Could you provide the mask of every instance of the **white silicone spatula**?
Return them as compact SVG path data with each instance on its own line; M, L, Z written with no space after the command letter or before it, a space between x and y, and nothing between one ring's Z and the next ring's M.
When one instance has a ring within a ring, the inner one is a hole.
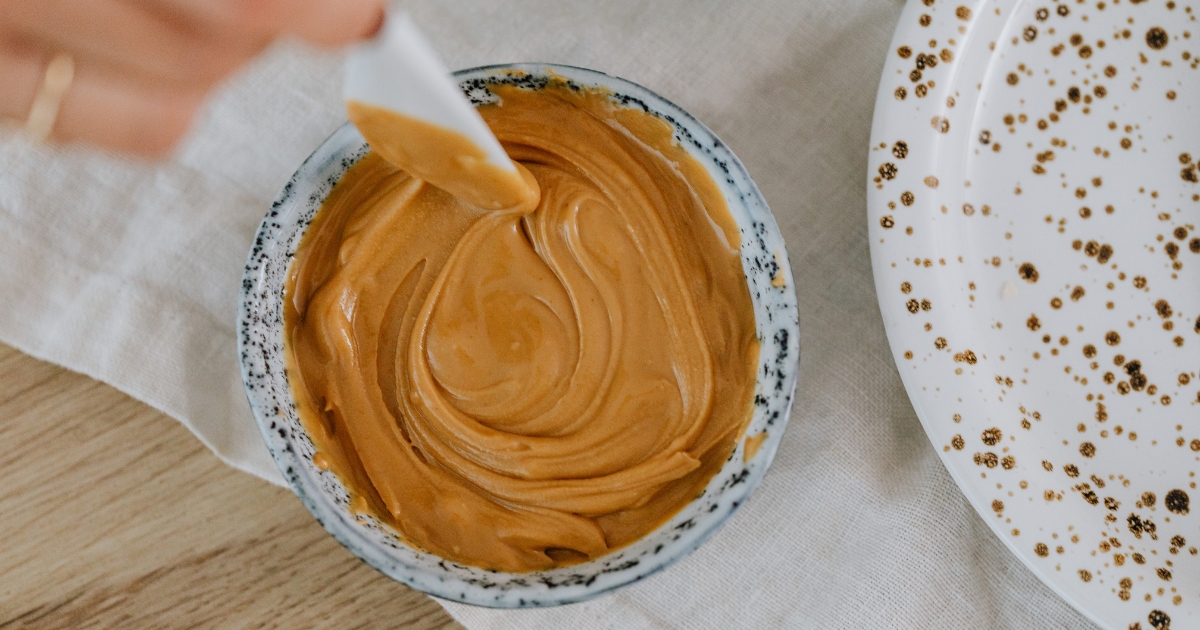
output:
M353 46L347 59L344 94L351 117L372 148L397 165L430 183L462 197L471 198L470 182L448 180L468 178L458 166L473 160L474 174L482 167L496 175L521 181L517 169L475 108L462 93L433 49L405 12L391 12L374 39ZM394 119L387 116L370 118L355 114L354 103L364 104L398 116L408 126L383 123ZM474 150L474 157L443 151L447 143L429 141L441 137L469 141L458 144Z

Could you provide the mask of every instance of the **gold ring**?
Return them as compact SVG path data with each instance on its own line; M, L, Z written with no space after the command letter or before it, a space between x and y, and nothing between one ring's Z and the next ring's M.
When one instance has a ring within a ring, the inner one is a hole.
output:
M59 53L53 57L47 67L40 87L33 101L25 126L26 131L36 139L44 141L51 135L57 119L61 103L70 87L74 77L75 64L72 57L64 53Z

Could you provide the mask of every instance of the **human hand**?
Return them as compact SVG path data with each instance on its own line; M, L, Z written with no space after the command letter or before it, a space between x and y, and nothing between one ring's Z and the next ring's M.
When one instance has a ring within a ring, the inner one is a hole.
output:
M209 90L281 36L292 35L316 45L330 47L346 44L372 34L383 21L382 0L0 0L0 116L25 122L40 90L52 93L39 101L58 101L57 118L51 116L52 138L63 141L83 141L114 150L152 157L164 156L181 139ZM60 99L53 98L55 80L66 90Z

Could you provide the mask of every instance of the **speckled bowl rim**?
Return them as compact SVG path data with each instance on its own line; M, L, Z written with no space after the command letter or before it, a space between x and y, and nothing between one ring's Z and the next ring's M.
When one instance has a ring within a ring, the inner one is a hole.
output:
M744 440L740 440L724 465L701 494L673 518L637 542L588 563L541 572L510 574L459 565L402 544L386 526L371 518L355 520L345 507L349 496L336 476L312 465L313 446L299 422L287 382L282 353L282 288L288 264L313 215L341 175L368 151L364 140L349 122L334 132L301 166L280 193L260 225L246 264L238 310L238 347L242 375L250 405L270 453L293 490L321 525L350 551L389 577L429 594L452 601L497 608L543 607L583 601L642 579L684 557L713 535L746 500L761 480L774 457L789 418L799 367L799 325L794 283L782 237L765 200L737 157L705 126L671 102L636 84L593 70L547 63L521 63L479 67L454 73L464 91L476 104L494 98L486 89L489 84L504 83L536 88L552 73L576 85L608 88L615 101L659 116L674 127L676 140L705 165L724 194L742 233L742 260L756 315L756 331L762 345L753 415L744 436L767 430L769 435L752 461L743 463ZM781 288L770 283L777 273L786 281Z

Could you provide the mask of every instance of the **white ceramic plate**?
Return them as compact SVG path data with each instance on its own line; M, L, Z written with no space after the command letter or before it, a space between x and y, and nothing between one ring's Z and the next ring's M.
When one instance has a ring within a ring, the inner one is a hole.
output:
M964 493L992 528L1037 575L1077 608L1106 628L1200 628L1200 497L1195 476L1200 466L1200 169L1200 3L1190 0L1093 0L981 1L910 0L892 43L877 100L869 163L869 229L879 302L898 369L925 430Z

